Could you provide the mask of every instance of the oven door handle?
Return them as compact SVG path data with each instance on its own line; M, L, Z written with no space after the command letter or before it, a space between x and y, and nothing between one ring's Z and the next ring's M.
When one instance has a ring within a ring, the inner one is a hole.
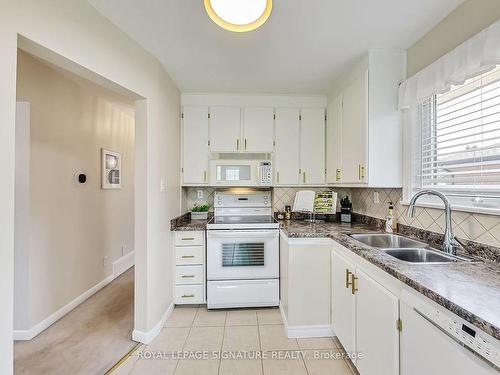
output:
M216 231L207 231L207 238L278 238L280 232L276 230L270 231L227 231L220 230Z

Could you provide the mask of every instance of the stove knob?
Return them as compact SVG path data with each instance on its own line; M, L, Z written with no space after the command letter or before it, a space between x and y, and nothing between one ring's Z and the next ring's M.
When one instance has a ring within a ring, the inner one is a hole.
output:
M266 201L263 203L266 205L269 203Z

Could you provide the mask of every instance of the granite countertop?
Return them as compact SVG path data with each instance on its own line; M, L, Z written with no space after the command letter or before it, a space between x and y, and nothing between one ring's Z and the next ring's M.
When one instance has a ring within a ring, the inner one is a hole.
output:
M475 263L419 264L408 264L394 258L372 247L363 244L349 237L349 233L372 232L382 232L378 227L359 223L346 224L340 223L311 223L300 221L281 221L281 230L290 238L330 238L377 266L406 284L495 338L500 340L500 264L489 261L482 261Z
M189 222L176 226L171 230L175 231L204 231L208 222L208 220L190 220Z

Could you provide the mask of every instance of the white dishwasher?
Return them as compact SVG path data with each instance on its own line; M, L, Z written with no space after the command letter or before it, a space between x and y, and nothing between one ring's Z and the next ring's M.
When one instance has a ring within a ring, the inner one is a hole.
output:
M479 330L461 318L430 300L413 292L404 291L402 300L400 313L403 325L401 336L401 375L441 375L445 374L464 375L490 375L499 373L500 359L499 355L500 347L500 341Z

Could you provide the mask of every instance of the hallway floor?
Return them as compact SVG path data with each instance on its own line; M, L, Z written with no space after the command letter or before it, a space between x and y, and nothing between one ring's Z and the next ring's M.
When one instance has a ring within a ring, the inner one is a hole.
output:
M112 375L144 375L148 374L177 375L279 375L352 375L345 359L332 359L332 356L340 355L340 351L332 338L304 339L288 339L285 334L281 316L278 309L207 311L205 306L197 307L176 307L160 333L151 344L140 348L129 357L114 371ZM244 356L230 359L221 357L235 354Z
M131 333L133 328L134 296L134 268L131 268L54 324L30 341L16 341L14 347L14 370L16 375L23 374L35 375L48 374L52 375L83 374L81 375L103 374L136 345L131 339Z

